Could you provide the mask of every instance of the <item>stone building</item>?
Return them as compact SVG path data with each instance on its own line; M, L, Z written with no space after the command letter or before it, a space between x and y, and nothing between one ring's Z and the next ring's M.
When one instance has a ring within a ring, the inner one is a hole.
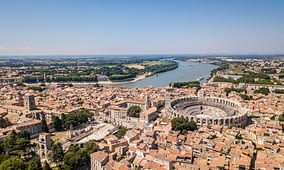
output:
M102 151L100 151L90 154L91 160L91 170L106 170L107 164L109 160L109 155L106 153Z
M28 94L24 96L24 106L26 110L30 111L36 109L35 100L33 95Z
M16 130L22 131L26 131L30 133L29 134L32 136L30 137L37 136L41 131L41 127L40 129L41 121L39 120L34 120L36 119L32 120L31 120L20 123L15 125Z
M167 107L167 112L169 116L174 117L181 117L185 118L189 120L194 120L198 125L203 126L207 126L218 125L231 127L233 126L242 127L246 125L248 111L238 102L231 100L222 98L210 97L185 97L172 100Z
M39 155L42 161L43 160L47 160L48 158L48 150L52 149L51 148L51 143L50 134L48 133L41 133L39 136Z

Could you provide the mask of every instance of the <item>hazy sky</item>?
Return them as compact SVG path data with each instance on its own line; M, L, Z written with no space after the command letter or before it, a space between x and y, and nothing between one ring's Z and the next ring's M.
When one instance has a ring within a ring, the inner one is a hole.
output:
M185 54L242 53L284 53L284 0L0 0L0 55L75 54Z

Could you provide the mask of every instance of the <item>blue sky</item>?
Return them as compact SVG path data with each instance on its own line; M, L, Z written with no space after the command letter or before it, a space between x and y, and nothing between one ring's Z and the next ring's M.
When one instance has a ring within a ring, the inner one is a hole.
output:
M90 54L217 54L284 53L284 0L44 0L0 0L0 55L23 55Z

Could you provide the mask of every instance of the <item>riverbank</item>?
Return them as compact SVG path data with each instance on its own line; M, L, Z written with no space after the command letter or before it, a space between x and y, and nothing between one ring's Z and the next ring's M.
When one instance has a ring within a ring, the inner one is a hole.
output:
M113 81L98 81L97 84L104 85L108 85L123 84L134 83L141 80L145 79L147 77L144 75L140 75L138 76L132 80L126 81L115 82ZM86 83L89 84L91 83Z
M218 66L216 65L202 63L181 61L177 60L178 64L178 68L165 72L157 74L154 76L147 77L143 80L132 83L127 84L127 87L147 87L151 86L156 87L168 87L170 83L175 82L182 82L195 81L199 78L201 77L205 77L205 78L209 77L212 70L218 68ZM208 82L204 78L202 81L201 79L201 83L203 83Z
M222 70L222 69L227 67L228 65L227 66L226 62L222 62L215 60L209 60L205 58L198 58L194 59L180 59L179 61L189 62L194 63L199 63L211 65L218 66L210 71L210 75L206 77L206 81L209 82L213 82L214 76L215 78L215 73L220 70Z
M46 85L50 84L52 85L63 84L67 84L65 85L71 84L75 86L86 86L91 87L98 84L100 85L107 86L118 86L135 87L133 88L140 87L150 87L148 86L157 87L168 87L170 83L175 82L180 82L197 81L195 80L201 77L209 77L212 70L213 70L220 67L216 65L193 62L177 61L179 66L176 69L156 74L153 76L140 75L133 79L128 81L116 82L109 81L89 82L72 82L50 83L46 83ZM36 84L29 84L32 86L39 85L42 83L38 83ZM205 78L201 83L207 82Z

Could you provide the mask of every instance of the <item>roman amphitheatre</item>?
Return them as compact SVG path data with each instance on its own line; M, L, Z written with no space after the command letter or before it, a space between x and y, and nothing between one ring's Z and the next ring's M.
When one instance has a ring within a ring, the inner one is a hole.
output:
M210 97L184 97L176 99L170 101L167 107L169 113L171 117L183 117L190 120L194 120L198 125L203 126L207 126L218 125L230 127L245 127L247 120L247 109L241 106L239 102L227 99L222 98Z

